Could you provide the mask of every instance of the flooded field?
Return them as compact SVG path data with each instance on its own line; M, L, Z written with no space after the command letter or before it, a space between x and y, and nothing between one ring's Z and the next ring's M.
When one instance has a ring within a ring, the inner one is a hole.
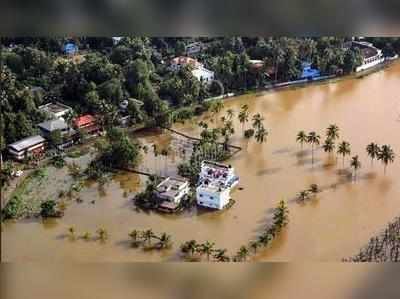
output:
M110 183L100 189L96 183L89 185L80 192L83 203L71 203L62 219L44 221L33 219L5 223L2 234L2 261L53 261L57 260L90 261L178 261L179 244L190 239L215 242L217 248L227 248L231 254L257 236L272 219L271 209L282 199L287 200L290 212L290 224L270 248L260 251L252 260L263 261L337 261L354 254L390 221L400 214L400 164L397 158L384 175L381 163L375 162L372 166L364 148L371 142L390 144L396 153L400 154L400 63L361 79L349 79L333 83L310 86L303 88L241 96L227 101L221 116L230 108L238 112L241 106L247 103L251 114L262 113L270 133L266 143L260 145L251 140L248 146L242 137L241 124L235 119L236 133L231 142L244 148L227 162L235 167L243 190L235 190L233 194L236 204L225 212L202 212L195 210L174 216L142 213L135 210L131 198L145 185L146 177L130 173L117 174ZM352 181L341 173L341 159L335 164L334 159L320 149L315 151L315 164L311 165L311 150L306 144L304 153L296 142L296 135L301 129L307 132L315 130L323 137L327 126L335 122L340 128L340 139L350 142L352 155L358 154L362 163L357 181ZM139 139L150 147L139 169L155 169L162 174L176 174L176 162L189 156L178 152L167 157L153 157L151 144L175 148L178 141L169 133L140 135ZM145 252L130 247L128 233L133 229L148 229L171 234L174 245L171 250L162 252ZM94 232L99 227L107 228L110 237L106 244L97 241L71 240L64 235L72 224L80 234L86 231ZM313 183L319 184L324 190L314 198L301 205L294 200L297 193ZM196 119L189 123L175 126L177 130L195 136L200 132L197 123L200 119ZM56 189L61 176L65 176L65 170L59 170L59 174L55 173L44 188ZM204 119L209 121L212 117L205 115Z

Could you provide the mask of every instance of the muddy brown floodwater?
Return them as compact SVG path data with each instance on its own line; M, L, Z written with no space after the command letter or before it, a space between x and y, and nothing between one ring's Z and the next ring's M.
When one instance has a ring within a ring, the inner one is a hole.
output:
M193 211L173 216L135 212L131 199L134 194L144 186L146 178L133 174L118 174L109 185L101 189L94 183L81 191L82 203L69 205L64 218L45 222L36 219L5 223L2 238L2 260L9 261L73 260L78 261L176 261L180 243L190 239L215 241L217 247L226 248L233 254L241 246L257 236L271 220L271 211L282 198L289 202L290 224L283 234L270 247L251 259L258 261L339 261L344 257L352 256L391 220L400 214L400 164L398 160L388 167L386 175L383 174L383 166L376 161L372 167L364 149L368 143L390 144L398 155L400 151L400 64L398 63L361 79L351 78L337 82L309 86L302 88L241 96L227 101L221 115L230 107L237 112L244 103L249 105L251 114L261 113L270 132L267 142L261 145L251 141L247 147L241 136L241 125L235 120L236 135L231 139L233 144L243 145L244 149L227 162L233 165L240 178L240 186L243 190L235 190L233 194L236 204L229 210L222 212L203 212ZM295 140L298 130L314 130L324 136L326 126L333 123L340 127L340 138L350 142L352 155L359 154L362 164L357 181L353 182L340 174L341 159L336 166L332 159L319 148L315 153L315 164L311 166L311 155L308 146L303 154ZM130 248L128 234L130 230L151 228L156 232L166 232L172 235L174 246L171 250L163 252L147 252ZM80 234L86 231L94 232L98 227L106 227L111 238L103 245L96 241L70 240L65 238L66 229L72 224ZM324 189L317 197L303 204L294 203L295 194L314 182ZM150 152L141 167L155 167L170 174L176 173L173 161L155 160ZM147 134L139 138L148 145L160 141L167 146L174 139L169 133L161 135ZM175 126L177 130L194 135L199 133L196 119L189 123Z

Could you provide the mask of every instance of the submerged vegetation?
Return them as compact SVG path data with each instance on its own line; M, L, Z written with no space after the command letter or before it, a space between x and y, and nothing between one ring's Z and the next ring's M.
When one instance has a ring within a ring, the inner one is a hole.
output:
M394 221L390 222L383 232L378 235L378 236L371 238L367 245L361 249L359 253L352 257L343 260L349 262L400 262L400 218L396 218Z
M39 168L34 170L23 179L12 192L9 199L7 203L1 211L1 219L15 219L19 218L32 216L36 215L40 213L40 206L43 200L36 198L31 198L30 194L35 188L39 188L44 182L48 175L47 168Z
M203 256L205 256L207 261L210 261L210 257L213 256L213 261L220 262L227 262L231 261L236 262L244 262L252 254L257 254L257 249L261 247L265 248L271 245L273 240L276 238L289 223L289 211L285 201L281 200L278 204L274 211L273 218L273 222L271 226L266 227L264 231L256 240L250 241L248 245L244 245L240 247L236 254L230 257L227 253L227 249L218 249L214 248L215 244L208 241L204 243L199 243L195 240L187 241L180 245L180 250L185 260L192 261L201 261Z
M131 243L132 247L137 248L141 245L144 250L155 250L153 249L161 250L170 249L172 246L171 236L164 232L159 235L153 232L152 229L149 229L141 231L134 229L128 234L131 239Z

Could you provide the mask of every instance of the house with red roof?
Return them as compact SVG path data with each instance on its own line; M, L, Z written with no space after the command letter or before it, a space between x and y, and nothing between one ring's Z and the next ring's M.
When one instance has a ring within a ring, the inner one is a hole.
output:
M185 56L174 57L170 62L170 69L173 71L179 71L182 67L186 66L190 66L194 69L200 68L204 65L197 60L193 58Z
M75 129L84 131L85 133L90 134L97 134L100 130L97 120L94 116L90 114L86 114L86 115L81 116L74 119L74 123L73 125Z

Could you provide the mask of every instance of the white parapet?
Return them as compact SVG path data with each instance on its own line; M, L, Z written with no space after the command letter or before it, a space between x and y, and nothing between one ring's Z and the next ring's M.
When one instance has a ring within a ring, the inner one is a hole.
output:
M234 172L234 168L229 165L208 161L203 161L201 165L201 170L199 176L199 184L196 190L196 194L197 204L208 208L223 209L229 202L231 198L230 193L231 189L238 183L239 179Z

